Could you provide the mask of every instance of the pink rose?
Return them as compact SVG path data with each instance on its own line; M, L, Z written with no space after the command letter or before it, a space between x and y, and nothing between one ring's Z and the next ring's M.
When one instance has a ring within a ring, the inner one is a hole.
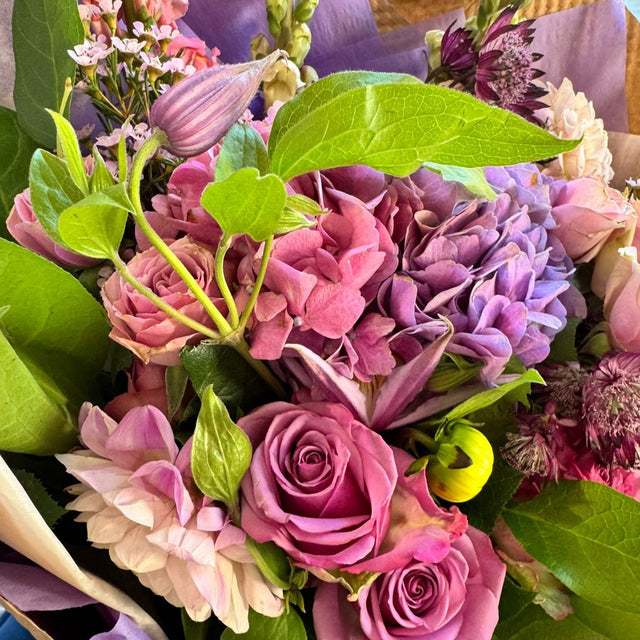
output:
M102 290L102 298L112 325L111 338L129 349L144 362L172 366L180 364L179 352L188 343L198 342L202 336L191 328L172 318L123 280L117 272L107 280ZM135 256L128 264L129 271L143 284L148 287L168 304L191 319L214 329L214 323L183 281L154 247ZM186 237L172 243L170 247L186 267L212 301L224 315L227 311L214 279L215 259L209 248Z
M252 441L254 453L250 468L242 482L242 529L259 542L272 541L285 550L298 564L331 570L351 565L378 551L389 524L391 500L397 480L397 473L392 450L380 436L354 419L348 410L339 404L311 403L298 406L286 403L274 403L262 407L243 418L238 423Z
M14 204L6 221L8 231L20 245L36 253L62 267L70 269L84 268L96 265L102 261L83 256L65 249L53 241L47 234L34 213L30 198L30 190L27 189L15 197Z
M637 260L637 251L635 247L622 250L616 260L606 285L604 305L604 316L607 323L607 332L611 341L616 348L626 351L640 351L640 266Z
M168 411L165 379L166 367L151 363L145 365L139 359L135 358L127 374L128 381L127 392L119 395L106 405L105 412L115 420L121 420L128 411L136 407L151 405L159 409L163 414L167 415Z
M169 25L176 26L175 21L184 16L188 9L189 4L188 0L134 0L134 7L138 10L144 7L148 12L156 21L160 25Z
M587 262L593 259L612 236L623 232L635 222L636 216L634 209L620 192L604 185L598 180L591 178L578 178L567 183L558 193L553 203L552 214L558 226L551 231L563 244L568 255L576 262Z
M452 543L450 552L440 561L431 563L412 559L402 568L380 575L370 586L363 588L356 603L348 602L345 591L335 584L322 584L316 592L313 610L317 640L399 640L407 638L418 640L489 640L498 621L498 604L505 576L505 566L497 557L487 535L470 527L466 533Z

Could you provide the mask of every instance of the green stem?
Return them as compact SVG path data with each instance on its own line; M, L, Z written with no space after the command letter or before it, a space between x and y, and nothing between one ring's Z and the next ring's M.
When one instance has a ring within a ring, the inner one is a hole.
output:
M134 157L129 178L129 194L134 209L133 216L136 223L152 244L165 259L183 281L214 322L222 336L227 336L234 330L200 286L185 266L156 232L144 216L140 195L140 185L146 160L165 142L165 134L157 130L151 137L146 140Z
M249 347L243 337L243 331L239 329L232 334L224 338L219 342L233 347L239 354L270 387L280 399L287 399L287 394L285 389L280 381L272 372L265 363L252 357L249 351Z
M226 281L224 273L224 258L230 246L231 241L231 237L224 233L216 251L216 266L215 275L218 287L229 311L229 320L232 327L237 327L239 322L238 311L232 294Z
M246 306L241 315L239 325L239 330L243 331L249 319L251 313L256 303L257 299L259 293L265 277L269 259L274 239L272 234L265 242L263 251L263 255L260 267L252 293Z
M133 37L133 23L135 19L136 12L133 0L123 0L124 19L129 33L129 37Z
M413 428L406 428L402 430L401 436L409 440L417 442L421 444L432 453L437 453L440 446L438 442L432 437L419 429Z
M111 259L121 277L139 292L146 297L159 308L171 317L197 332L202 334L212 339L219 340L220 336L210 328L188 317L169 305L150 289L141 283L132 275L127 266L116 253L111 258Z

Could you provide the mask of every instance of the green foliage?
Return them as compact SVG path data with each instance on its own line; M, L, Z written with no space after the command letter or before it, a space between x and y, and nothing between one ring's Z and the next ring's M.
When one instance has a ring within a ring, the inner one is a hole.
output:
M181 609L181 618L184 636L185 640L207 640L211 624L211 620L206 620L203 622L195 622L190 618L185 609Z
M557 578L578 595L602 607L640 615L640 503L606 486L586 481L563 481L557 485L550 483L540 495L528 502L509 507L503 513L503 517L516 537L533 557L548 567Z
M39 148L33 155L30 165L29 177L31 200L33 207L34 213L49 236L59 244L64 245L58 229L59 218L65 210L82 200L84 195L75 183L65 162L56 156Z
M33 473L21 469L13 470L13 472L38 511L50 528L53 528L58 519L67 512L65 509L56 503L56 502L47 492L42 484Z
M276 618L271 618L261 615L250 608L249 615L249 631L242 634L236 634L231 629L226 629L221 636L221 640L263 640L267 639L280 640L306 640L307 636L303 621L291 607L289 611Z
M165 383L167 400L168 414L169 419L172 419L180 407L187 387L188 379L188 374L185 368L181 366L170 366L166 368L165 377Z
M75 431L69 416L75 417L81 402L96 397L97 387L96 380L104 362L108 346L108 326L102 306L90 296L76 279L52 263L10 242L0 239L0 306L6 309L0 321L3 337L1 346L3 363L0 379L0 449L43 455L65 450L75 439Z
M202 395L202 403L193 438L192 461L192 469L195 481L200 490L211 498L225 503L232 512L237 509L237 495L241 481L251 462L252 449L248 437L231 419L225 406L209 385Z
M468 168L449 165L443 165L430 162L427 162L423 165L428 169L442 176L443 180L457 182L463 185L472 193L482 196L491 202L498 196L487 180L483 167Z
M576 339L576 330L581 321L579 318L568 318L566 327L551 341L550 352L548 358L551 362L562 363L578 361L578 355L575 343Z
M255 241L260 242L265 240L277 231L287 196L284 184L278 176L271 174L260 177L258 169L249 167L237 171L221 182L214 182L205 189L201 201L203 206L212 216L228 236L246 233Z
M221 399L233 415L239 410L246 412L255 407L266 402L273 400L268 387L256 372L232 347L204 342L195 347L184 349L181 353L181 359L197 394L202 396L206 388L211 385L217 397Z
M61 104L66 78L75 78L75 63L66 52L84 41L84 33L77 6L77 0L20 0L14 2L12 23L13 27L13 46L16 64L14 96L18 120L23 129L39 144L48 148L55 147L55 128L44 108L57 110Z
M234 172L246 167L257 168L260 174L267 174L269 161L266 147L259 133L249 125L235 124L225 136L216 165L215 174L215 180L219 182L227 178Z
M126 187L122 182L101 192L92 193L63 211L60 215L58 221L58 233L65 246L83 255L100 259L108 259L117 255L119 246L123 236L129 211L134 209L126 194Z
M349 84L348 74L338 74L321 80L291 100L278 114L274 123L275 136L269 139L270 169L285 181L310 171L357 164L364 164L393 175L406 176L426 162L463 167L477 167L511 164L553 156L575 147L578 141L561 140L510 112L486 104L469 95L447 88L406 81L366 85L344 90Z
M13 205L14 197L28 186L28 174L30 159L37 145L20 126L14 111L0 106L0 214L5 221ZM0 225L0 237L10 238L4 225Z
M260 543L247 536L246 541L246 545L263 575L273 584L283 589L287 589L291 588L292 567L287 555L283 550L272 542Z
M54 121L60 148L62 153L58 155L67 163L69 172L77 187L86 195L89 193L89 185L79 145L75 131L69 121L56 111L46 109Z

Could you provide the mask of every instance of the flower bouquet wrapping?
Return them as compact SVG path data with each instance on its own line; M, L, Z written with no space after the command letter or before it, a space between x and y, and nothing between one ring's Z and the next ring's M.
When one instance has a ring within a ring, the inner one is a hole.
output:
M0 242L0 601L36 638L169 639L267 638L480 640L522 638L634 639L640 620L640 284L636 139L625 135L623 7L609 1L537 20L526 17L532 3L483 0L467 20L458 10L379 35L368 1L266 0L229 3L176 0L23 0L13 5L14 109L1 108L0 193L7 224ZM558 36L579 24L602 60L561 59Z

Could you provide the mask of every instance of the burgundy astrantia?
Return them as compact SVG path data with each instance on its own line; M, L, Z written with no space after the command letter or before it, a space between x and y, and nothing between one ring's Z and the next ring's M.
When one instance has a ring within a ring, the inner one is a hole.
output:
M475 79L475 93L478 98L491 102L535 122L534 111L545 106L539 99L548 92L544 89L532 83L533 81L543 75L543 71L532 66L543 56L532 51L530 47L533 39L533 20L527 20L514 24L510 24L518 8L514 5L504 10L488 30L480 46Z
M453 23L444 32L441 42L441 63L440 70L446 72L451 79L460 84L467 90L471 90L473 86L475 69L478 61L478 54L475 49L471 33L463 27L453 29ZM437 70L433 70L434 75Z
M623 467L640 469L640 353L626 352L602 359L584 384L583 393L586 438L594 453L604 464L609 466L616 464Z

